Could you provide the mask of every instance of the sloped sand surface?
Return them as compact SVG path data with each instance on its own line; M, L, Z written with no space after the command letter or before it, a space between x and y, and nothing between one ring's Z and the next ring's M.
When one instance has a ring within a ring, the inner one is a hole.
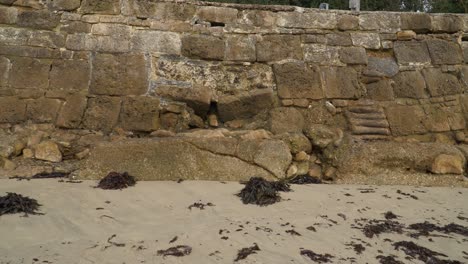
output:
M317 263L300 254L301 248L311 250L317 254L332 254L331 263L380 263L376 256L393 256L404 263L424 263L415 259L405 259L406 253L401 250L396 250L392 244L399 241L409 241L446 255L439 258L468 262L468 238L462 235L433 232L431 237L421 236L417 239L409 236L413 231L404 228L403 233L384 233L368 238L357 225L374 219L385 220L384 213L390 211L399 216L395 221L405 225L427 221L439 225L454 223L468 227L468 190L459 188L425 188L394 186L322 185L293 185L293 192L281 194L283 201L267 207L243 204L235 195L243 186L238 183L204 182L138 182L136 186L120 191L94 189L96 182L68 183L49 179L28 181L0 180L0 196L10 192L15 192L37 199L42 205L41 212L46 214L26 217L19 215L0 215L0 263L227 263L233 263L239 249L253 246L255 242L261 250L236 263ZM180 257L158 255L156 251L179 245L188 245L193 249L189 255ZM204 208L188 207L195 202L214 204ZM366 249L360 254L356 253L351 244L360 244Z

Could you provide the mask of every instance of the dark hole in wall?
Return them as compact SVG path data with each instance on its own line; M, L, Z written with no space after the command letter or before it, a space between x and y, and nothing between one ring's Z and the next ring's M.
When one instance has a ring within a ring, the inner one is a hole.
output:
M225 27L225 23L217 22L210 22L210 26L213 27Z
M213 114L214 114L218 115L218 109L217 102L213 101L211 101L210 106L208 111L208 115Z
M467 41L468 43L468 35L464 35L463 37L462 35L462 41Z

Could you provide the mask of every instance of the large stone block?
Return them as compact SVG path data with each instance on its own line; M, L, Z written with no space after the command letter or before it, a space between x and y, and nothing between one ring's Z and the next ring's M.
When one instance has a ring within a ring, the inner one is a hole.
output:
M366 85L367 95L368 98L373 100L380 101L389 101L394 100L394 95L393 88L391 84L391 80L386 79L376 82L370 83Z
M339 47L325 45L323 44L304 44L304 60L307 62L311 62L322 65L341 65L339 53L340 49Z
M45 31L32 31L30 36L29 38L28 45L32 46L36 46L50 48L57 49L65 47L65 35L60 33Z
M237 19L238 10L233 8L220 7L210 6L202 6L197 10L196 15L197 17L203 21L210 22L221 23L226 24L230 23L234 23Z
M345 14L341 14L340 16L339 14L337 26L339 30L344 31L354 30L358 29L359 25L359 17L357 16Z
M212 91L207 87L199 85L191 86L184 86L173 84L169 83L159 83L151 90L154 94L162 98L186 103L190 107L194 110L197 115L204 116L207 114L211 103L212 95Z
M269 128L270 131L275 134L290 133L294 132L301 133L304 128L304 118L301 113L297 109L290 107L280 107L271 110L268 122Z
M374 31L376 30L381 32L390 33L394 33L399 31L401 25L400 18L400 14L380 12L374 12L376 13L360 14L359 19L360 28L367 31Z
M120 12L120 0L83 0L82 2L80 12L86 14L107 14L112 15L119 14Z
M20 57L12 59L12 67L10 72L9 83L11 87L18 88L33 88L44 89L48 87L48 82L50 67L50 61L30 58L21 58Z
M396 75L399 71L399 67L392 55L386 54L382 54L375 56L371 53L368 58L368 63L367 68L365 72L366 75L384 77L392 77Z
M165 32L145 30L138 30L134 32L132 40L132 50L136 50L148 52L154 52L175 55L180 55L181 51L181 42L180 35L176 33L170 32Z
M92 72L90 93L101 95L140 95L146 93L148 89L148 77L145 58L143 54L109 54L97 53L92 62Z
M131 27L126 25L117 24L103 23L99 23L97 24L93 24L91 29L91 33L95 35L109 36L113 36L121 38L125 38L129 36L131 32Z
M89 77L90 75L90 66L88 60L54 60L52 64L52 68L50 70L50 80L49 89L55 90L78 91L88 90Z
M41 99L36 99L28 102L27 107L27 119L37 123L48 123L55 122L57 115L62 104L60 100L55 99L43 98L39 98Z
M25 10L18 13L17 24L22 27L27 27L37 29L42 29L51 30L55 28L59 25L60 19L60 15L53 12L46 11L42 10L37 11L35 10Z
M52 7L57 10L71 11L79 8L81 4L81 0L54 0L52 3Z
M74 94L66 97L65 102L61 108L59 113L57 117L56 124L59 127L72 129L73 128L78 128L82 121L83 115L87 105L87 99L84 95L78 94Z
M424 79L422 75L419 71L405 71L401 72L392 79L395 81L394 88L394 93L397 98L410 98L419 99L428 98L428 95L426 91L426 84Z
M444 33L453 33L461 31L463 31L464 24L460 17L455 15L449 14L443 14L439 15L433 15L431 16L432 22L432 30L433 32Z
M356 99L362 96L362 89L359 84L358 78L358 74L355 69L347 67L329 67L327 68L322 68L322 73L324 86L324 90L326 98L335 99Z
M301 44L301 40L300 36L296 35L265 35L258 41L256 46L257 52L257 61L263 62L272 61L278 61L286 59L292 59L301 60L303 56L302 51Z
M15 24L17 20L18 12L16 8L8 7L0 7L0 24Z
M468 64L468 42L462 42L462 47L464 59L465 64Z
M225 59L235 61L247 61L252 62L256 60L256 48L255 50L256 42L256 36L233 35L229 35L226 39L226 50Z
M273 106L274 100L273 89L258 89L233 95L224 95L220 96L217 103L218 111L220 119L224 122L236 119L250 118L260 113L269 109Z
M225 41L221 38L213 36L207 35L185 35L182 39L182 54L187 57L194 58L208 59L215 60L223 60L225 53Z
M273 69L275 74L276 82L278 89L278 95L282 98L286 99L297 98L320 99L324 97L319 69L315 67L310 67L306 64L302 62L289 62L282 64L274 64Z
M432 27L431 22L431 18L429 14L421 13L409 13L407 14L401 14L401 28L404 30L412 30L417 33L426 33L431 31Z
M2 87L7 86L8 82L9 74L11 66L11 63L9 59L5 57L0 57L0 87Z
M352 41L354 46L358 46L363 47L367 49L376 49L374 50L380 49L381 46L380 37L378 33L371 33L358 32L354 33L351 33Z
M0 97L0 123L18 123L24 121L26 118L26 102L25 100L21 100L16 97Z
M352 41L351 36L349 33L341 32L337 33L331 33L326 35L326 43L327 45L340 46L351 46L353 45Z
M128 97L124 99L122 107L122 112L120 118L122 128L126 130L135 131L148 131L146 132L157 130L159 127L159 99L150 97Z
M417 134L422 134L428 132L424 125L424 120L426 116L423 110L420 106L414 106L398 105L386 108L386 113L388 121L390 125L391 131L394 136L412 135Z
M130 6L127 12L140 18L153 18L163 20L177 20L188 21L192 19L196 11L196 6L192 4L178 3L163 2L143 0L129 0Z
M458 130L465 129L466 124L461 110L459 106L453 107L443 107L436 105L425 106L426 117L423 121L425 126L429 131L434 132L444 132L454 130Z
M431 60L427 46L425 42L409 41L397 41L394 45L394 49L395 55L399 64L403 65L420 64L430 64Z
M427 44L431 58L433 63L438 65L443 64L459 64L463 63L463 57L461 49L459 44L455 42L451 42L439 39L431 39L427 40Z
M425 78L428 89L431 96L434 97L444 96L458 94L463 92L463 89L460 84L456 76L452 74L443 72L439 69L432 68L428 68L423 70L423 74Z
M91 24L79 21L63 21L60 26L60 32L67 33L67 34L84 33L90 33L92 25Z
M84 34L80 33L78 34L68 35L66 41L66 48L70 50L103 52L116 53L130 52L130 40L126 37L122 37L118 35L110 35L106 36L102 35L98 35Z
M365 48L361 47L344 47L340 49L339 54L340 61L346 64L364 64L364 65L368 63L368 60Z
M100 96L101 97L91 98L88 101L88 105L84 115L83 126L88 129L98 131L102 131L106 133L110 133L117 124L121 107L121 98L118 97Z
M26 45L30 35L30 30L18 28L6 27L0 27L0 43L2 43L2 45L16 45L14 46Z
M297 28L320 29L335 29L337 24L336 14L331 12L312 12L308 13L290 12L279 12L277 20L277 26L281 27L290 28Z

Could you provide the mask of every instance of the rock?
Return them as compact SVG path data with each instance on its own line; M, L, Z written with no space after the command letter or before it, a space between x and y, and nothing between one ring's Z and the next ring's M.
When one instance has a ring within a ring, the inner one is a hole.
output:
M237 119L251 118L263 111L269 110L274 104L274 94L272 89L259 89L255 90L250 90L252 91L238 93L234 95L224 95L220 96L217 105L220 118L223 121L229 121Z
M386 113L387 117L393 136L406 135L421 134L427 132L427 130L422 121L426 118L426 115L421 107L422 106L406 106L403 105L399 106L393 106L386 108Z
M56 119L57 115L62 104L60 100L56 99L42 98L38 98L40 99L33 100L28 103L26 111L27 118L32 121L38 123L54 123Z
M185 35L182 39L182 55L191 58L195 58L217 60L223 60L225 53L225 43L223 39L214 36L206 35Z
M394 49L395 55L397 60L400 65L421 64L430 64L431 60L427 46L425 42L409 41L398 41L394 43Z
M225 60L234 61L247 61L254 62L256 59L256 52L255 48L256 44L256 40L255 36L231 35L226 38L226 49Z
M301 45L301 40L299 35L264 35L261 39L257 41L256 50L257 48L257 61L261 62L278 61L286 59L290 59L301 60L303 57Z
M462 93L463 89L460 83L455 75L450 73L445 73L440 70L442 69L432 68L428 68L423 70L423 75L426 81L427 87L431 96L435 97L451 95Z
M277 26L281 27L290 28L301 28L324 29L334 29L336 26L336 14L329 12L312 12L308 13L288 12L278 12Z
M219 125L218 118L216 114L209 114L208 117L208 124L212 127L218 127Z
M99 96L101 97L91 98L88 101L88 105L84 117L83 125L85 128L97 131L102 131L107 133L111 132L117 123L121 107L121 99L117 97Z
M400 98L412 98L417 99L428 98L428 95L426 91L426 83L422 75L419 71L404 71L396 75L393 79L395 83L393 87L395 97Z
M50 66L50 62L51 61L47 60L19 57L11 60L12 65L10 71L9 78L9 82L12 87L22 89L27 88L44 89L48 87Z
M154 52L167 54L174 55L181 55L181 42L180 35L176 33L170 32L157 31L147 30L136 30L133 34L131 47L135 50L146 52Z
M158 98L146 97L131 97L125 98L122 107L122 111L120 115L120 121L123 129L133 131L145 131L150 132L158 129L160 125L159 122L159 104L160 102Z
M58 114L56 122L56 126L63 128L78 128L82 121L83 115L86 109L87 105L87 100L86 96L79 94L74 94L66 97L65 103L62 106Z
M315 178L319 178L320 179L322 175L322 170L321 166L320 166L316 164L311 164L308 173L308 175Z
M410 30L404 30L406 31L401 31L397 33L397 39L400 40L411 40L415 38L416 37L416 33L414 31Z
M375 33L368 33L359 32L355 33L351 33L352 41L354 46L358 46L363 47L367 49L373 49L375 50L380 49L381 46L379 34Z
M62 90L79 92L83 91L87 91L89 82L90 70L90 66L88 60L54 60L51 67L50 72L50 81L49 88L53 90L64 91Z
M18 26L28 28L51 30L58 26L60 19L60 15L54 12L50 12L45 10L24 10L18 13L17 22Z
M334 180L334 179L336 175L337 169L333 167L330 167L326 169L323 175L323 178L326 180Z
M388 56L369 56L368 59L368 65L366 71L370 72L374 72L378 73L379 76L388 77L392 77L396 75L399 71L399 67L393 58L394 57Z
M314 146L318 146L320 148L324 148L326 147L335 141L339 140L339 134L337 130L328 126L319 124L314 124L307 127L305 127L304 131L306 136L311 140Z
M27 148L23 150L23 158L28 159L30 159L34 157L34 151L31 149Z
M76 9L80 7L81 1L82 0L55 0L52 5L53 7L54 8L58 10L71 11Z
M256 130L250 131L240 136L241 139L259 140L266 139L270 139L272 138L272 134L269 132L263 129L258 129L260 130Z
M291 153L296 154L302 151L309 153L312 151L312 147L311 143L307 137L304 134L300 133L286 133L278 135L277 134L276 138L280 139L287 144L291 152Z
M431 22L431 17L429 14L417 13L419 14L413 13L405 13L401 14L401 28L405 30L412 30L418 33L426 33L430 31L431 31L432 27Z
M166 130L161 129L156 131L155 131L150 134L150 136L155 137L172 137L176 135L174 132Z
M2 168L7 171L12 171L12 170L16 169L16 164L10 160L5 158L0 157L0 168Z
M296 98L322 99L324 96L322 88L320 73L317 67L310 67L303 62L287 62L289 63L278 64L274 64L273 69L275 75L278 88L278 94L280 97L285 99Z
M53 162L58 162L62 161L62 155L59 148L57 144L51 141L45 141L35 146L35 157L36 159L48 161Z
M82 3L81 8L81 12L87 14L91 13L92 14L103 14L114 15L119 13L120 11L120 1L118 0L103 0L99 1L89 0L83 0Z
M75 158L79 160L86 158L89 154L90 153L90 149L87 148L82 151L75 154Z
M294 156L294 160L297 161L307 161L311 158L310 157L305 151L302 151L298 153Z
M326 98L332 99L337 98L341 99L348 98L346 99L359 98L362 92L359 83L358 78L358 74L356 70L350 67L329 67L327 68L322 68L322 76L324 76L324 89Z
M286 177L292 177L297 175L298 169L296 165L294 164L292 164L288 169L286 173Z
M362 47L344 47L339 50L340 61L347 64L361 64L365 65L368 63L368 59L366 53L366 49Z
M354 30L358 29L359 25L359 17L357 16L345 14L341 14L339 17L337 26L339 30L343 31L347 31Z
M291 132L302 132L304 125L304 119L302 115L299 111L294 108L288 107L281 107L271 110L270 113L269 128L271 132L275 134L279 134Z
M436 157L431 167L431 172L437 174L463 174L464 172L465 163L465 159L457 155L453 155L441 154Z
M455 42L453 42L437 39L427 39L427 44L429 51L433 64L439 65L444 64L444 65L449 64L463 64L463 56L461 48L459 44Z
M204 21L211 22L222 23L226 24L228 23L232 23L236 21L238 13L238 10L234 8L219 7L211 6L202 6L197 10L196 14L198 18Z
M259 165L266 169L274 175L279 178L283 178L285 175L285 171L291 162L292 161L292 157L287 146L284 142L280 141L272 140L265 140L260 144L257 152L254 158L254 162Z

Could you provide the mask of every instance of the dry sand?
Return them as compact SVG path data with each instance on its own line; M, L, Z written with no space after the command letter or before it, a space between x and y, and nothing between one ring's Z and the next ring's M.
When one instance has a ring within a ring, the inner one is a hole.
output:
M356 219L384 219L383 213L390 211L402 217L396 220L405 225L427 221L443 225L453 222L468 227L468 190L457 188L425 188L394 186L320 185L293 185L293 192L280 194L285 200L267 207L242 204L235 195L243 186L237 183L203 182L139 182L136 186L120 191L108 191L91 188L96 182L66 183L50 179L25 181L0 180L0 195L15 192L35 198L42 204L41 211L46 215L34 215L26 218L19 215L0 215L0 263L203 263L233 263L239 249L257 244L261 250L237 263L315 263L299 253L301 248L309 249L317 253L333 255L332 263L379 263L375 256L382 255L394 255L405 263L424 263L416 260L405 260L406 254L393 248L392 243L399 241L413 241L417 244L448 255L448 259L468 263L468 237L454 234L430 237L411 238L406 234L381 234L372 238L366 237L361 230L353 228ZM183 257L158 256L156 251L179 245L187 245L193 247L192 254ZM201 210L197 208L187 209L192 204L199 201L206 203L210 202L215 205ZM366 249L358 255L348 243L362 244ZM126 244L118 246L108 242L108 238L115 234L112 242ZM414 195L417 199L397 193L397 190ZM294 236L285 232L292 229L302 236ZM316 227L316 232L306 229L310 226ZM176 242L169 242L177 236Z

